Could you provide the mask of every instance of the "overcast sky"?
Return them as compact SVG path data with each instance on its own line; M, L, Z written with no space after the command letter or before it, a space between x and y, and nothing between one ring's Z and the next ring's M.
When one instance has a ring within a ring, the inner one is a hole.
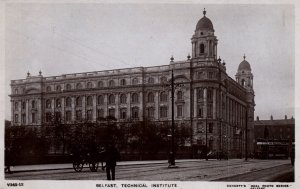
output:
M286 114L290 118L294 113L295 72L294 47L294 7L290 5L217 5L185 4L6 4L5 47L5 55L6 103L5 118L10 120L10 80L25 78L28 70L32 75L37 75L40 69L44 77L64 74L141 66L153 66L169 64L169 60L172 54L176 60L185 60L187 55L191 52L191 39L198 21L203 15L203 9L206 8L207 12L206 16L212 21L218 41L218 56L225 60L228 74L234 79L239 64L243 59L244 52L246 55L246 59L251 65L254 78L255 106L255 116L259 115L261 119L269 119L271 114L276 119L282 119Z

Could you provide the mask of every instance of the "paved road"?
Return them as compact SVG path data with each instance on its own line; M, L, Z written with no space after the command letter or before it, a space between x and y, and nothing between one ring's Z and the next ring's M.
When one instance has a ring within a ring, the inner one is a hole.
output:
M271 180L280 174L284 174L288 171L286 170L293 171L293 169L290 165L288 160L251 160L247 162L239 159L229 160L230 161L222 160L224 161L210 160L208 161L202 160L186 162L178 162L177 164L178 168L167 168L167 164L155 164L133 165L125 165L117 166L116 171L116 180L161 180L184 181L207 181L220 180L227 177L227 181L262 181ZM89 168L84 168L83 171L78 173L71 169L50 170L27 172L20 172L12 174L5 174L5 179L22 180L106 180L105 172L100 169L98 172L90 172ZM253 180L249 179L250 176Z

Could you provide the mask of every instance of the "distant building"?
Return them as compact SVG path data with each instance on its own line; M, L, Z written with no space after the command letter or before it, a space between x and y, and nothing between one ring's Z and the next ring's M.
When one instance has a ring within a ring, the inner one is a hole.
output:
M293 117L288 120L286 115L284 119L274 120L272 115L270 120L259 120L259 116L254 122L255 147L256 156L263 158L276 158L288 156L293 145L295 141L295 120Z
M173 57L168 65L149 67L141 67L81 73L64 74L59 76L43 77L41 72L36 76L32 76L29 72L26 79L11 80L11 113L13 125L29 125L42 126L49 121L50 114L54 114L66 123L72 124L76 121L86 120L96 122L107 116L114 116L118 122L124 122L141 121L145 119L163 123L171 120L171 89L166 85L170 82L172 69L174 73L174 82L182 87L177 87L175 93L175 120L178 126L185 124L190 125L192 132L192 137L189 145L207 146L213 151L227 151L231 157L240 157L245 153L246 127L248 127L248 151L253 153L254 106L255 108L253 84L253 76L250 65L245 56L239 66L235 76L236 80L227 75L225 62L218 58L217 53L218 40L214 33L214 28L210 19L206 17L206 11L204 10L204 15L198 22L194 33L191 39L192 47L192 56L188 55L186 60L175 62Z

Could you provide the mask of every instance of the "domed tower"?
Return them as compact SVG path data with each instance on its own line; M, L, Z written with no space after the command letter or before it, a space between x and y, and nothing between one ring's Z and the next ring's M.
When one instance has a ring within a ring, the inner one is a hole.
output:
M195 32L191 40L192 42L192 58L196 58L203 59L211 58L213 59L217 57L217 39L215 35L214 37L214 30L213 25L210 19L206 17L206 12L204 8L203 15L204 15L197 23Z
M245 88L251 91L253 91L253 75L251 71L251 67L248 61L245 60L246 56L245 55L243 56L244 60L239 64L238 70L236 76L236 81Z

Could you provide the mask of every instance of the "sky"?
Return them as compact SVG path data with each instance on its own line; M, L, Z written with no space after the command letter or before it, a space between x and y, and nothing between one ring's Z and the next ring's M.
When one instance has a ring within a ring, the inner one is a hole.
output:
M239 64L243 59L244 53L251 66L254 77L255 106L255 117L258 116L262 119L270 119L270 114L276 119L283 119L286 114L289 118L294 115L295 81L295 14L293 5L263 5L179 4L114 4L70 3L66 4L34 3L7 3L5 9L5 119L10 120L10 80L25 79L28 70L34 76L41 70L44 77L72 73L96 71L143 66L169 65L171 55L178 61L186 59L192 48L191 39L198 21L203 15L203 8L207 11L206 16L212 21L218 41L218 56L225 60L228 74L234 79Z

